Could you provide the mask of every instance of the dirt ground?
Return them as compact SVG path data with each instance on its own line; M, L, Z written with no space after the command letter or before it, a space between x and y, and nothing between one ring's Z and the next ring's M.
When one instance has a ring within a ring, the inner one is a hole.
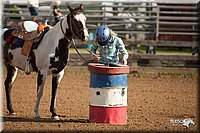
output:
M9 116L6 108L5 99L5 92L3 92L3 122L2 122L4 130L3 131L11 132L20 131L29 132L45 131L50 132L83 131L116 131L151 132L182 131L180 132L192 131L196 132L199 131L198 108L198 92L199 94L198 85L198 75L196 70L192 69L176 69L140 68L134 67L130 69L130 73L128 76L128 108L127 112L128 116L128 121L127 125L117 125L88 123L89 115L89 88L90 74L86 67L80 67L70 66L66 68L64 77L61 82L57 95L57 111L60 116L60 121L54 121L50 120L51 114L49 110L51 94L51 76L49 76L46 82L44 92L40 106L40 114L42 118L40 121L34 121L34 107L36 99L36 74L34 73L27 75L20 71L13 85L12 96L14 110L18 113L14 116ZM183 119L191 118L194 122L194 125L190 124L188 128L182 125Z

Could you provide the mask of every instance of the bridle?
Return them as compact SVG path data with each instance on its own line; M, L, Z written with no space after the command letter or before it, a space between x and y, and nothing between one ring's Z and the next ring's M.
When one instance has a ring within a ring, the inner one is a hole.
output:
M80 10L76 10L78 11L75 11L67 15L67 22L69 17L69 28L72 34L77 36L80 37L81 36L81 32L85 30L86 29L88 28L84 28L84 27L79 30L78 26L77 26L73 20L72 16L73 14L74 13L79 12L83 12ZM71 42L69 38L65 35L62 25L62 22L64 18L60 21L60 24L61 30L65 37L69 42Z
M79 34L77 36L81 35L81 32L85 30L86 29L88 28L84 28L84 27L79 30L79 28L72 19L72 17L73 13L70 13L69 16L69 24L70 22L69 27L72 33L76 35L75 33ZM77 12L82 12L78 10L79 11L74 11ZM75 32L74 33L74 31L75 31Z
M74 39L73 40L73 37L71 41L65 34L63 29L62 24L64 17L62 20L61 18L60 24L61 30L66 40L70 43L72 42L72 44L79 56L87 63L89 63L89 61L88 61L81 55L76 46ZM77 33L81 33L84 29L88 29L87 28L83 28L80 30L79 31L75 23L73 22L71 17L72 13L71 13L67 15L71 15L69 17L70 20L69 21L69 26L70 30L73 35L76 35L73 30L72 27L72 22L74 24L75 28L78 32ZM80 13L79 9L78 11L75 12L78 12L79 11ZM81 34L77 34L79 35Z

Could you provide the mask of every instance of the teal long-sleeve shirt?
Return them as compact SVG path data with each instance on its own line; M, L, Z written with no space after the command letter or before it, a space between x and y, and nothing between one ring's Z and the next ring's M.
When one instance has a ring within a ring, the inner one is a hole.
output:
M100 59L99 62L102 63L106 64L113 63L117 63L119 62L119 58L118 54L121 53L122 57L123 58L128 59L128 53L122 40L122 39L116 36L112 36L109 41L107 45L103 46L97 44L97 42L93 44L92 49L91 47L91 52L92 52L96 54L97 49L100 55Z

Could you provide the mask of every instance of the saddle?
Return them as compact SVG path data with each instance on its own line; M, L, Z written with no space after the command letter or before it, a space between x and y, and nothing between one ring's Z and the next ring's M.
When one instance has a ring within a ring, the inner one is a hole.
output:
M42 34L46 28L47 29L49 30L51 27L51 26L46 24L39 26L36 22L32 21L25 21L24 23L23 21L21 28L17 29L12 32L12 35L18 38L19 38L24 41L21 52L23 55L28 56L28 53L29 55L31 49L34 42L39 42L44 35L45 34ZM17 44L17 40L19 42L19 39L18 40L16 38L16 42Z

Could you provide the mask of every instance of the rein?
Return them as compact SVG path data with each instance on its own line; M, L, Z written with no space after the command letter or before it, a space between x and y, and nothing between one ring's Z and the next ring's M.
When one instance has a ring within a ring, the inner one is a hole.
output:
M89 63L89 61L87 60L81 55L76 46L74 39L73 40L73 37L71 41L64 33L62 26L62 22L64 18L60 21L60 24L61 30L65 38L65 40L66 38L68 42L69 40L70 44L71 42L73 46L78 54L81 58L83 60L87 63ZM70 18L70 23L69 27L71 30L74 35L74 33L72 29L71 20ZM82 30L83 29L84 31L84 28L80 29ZM80 30L79 32L81 32Z

